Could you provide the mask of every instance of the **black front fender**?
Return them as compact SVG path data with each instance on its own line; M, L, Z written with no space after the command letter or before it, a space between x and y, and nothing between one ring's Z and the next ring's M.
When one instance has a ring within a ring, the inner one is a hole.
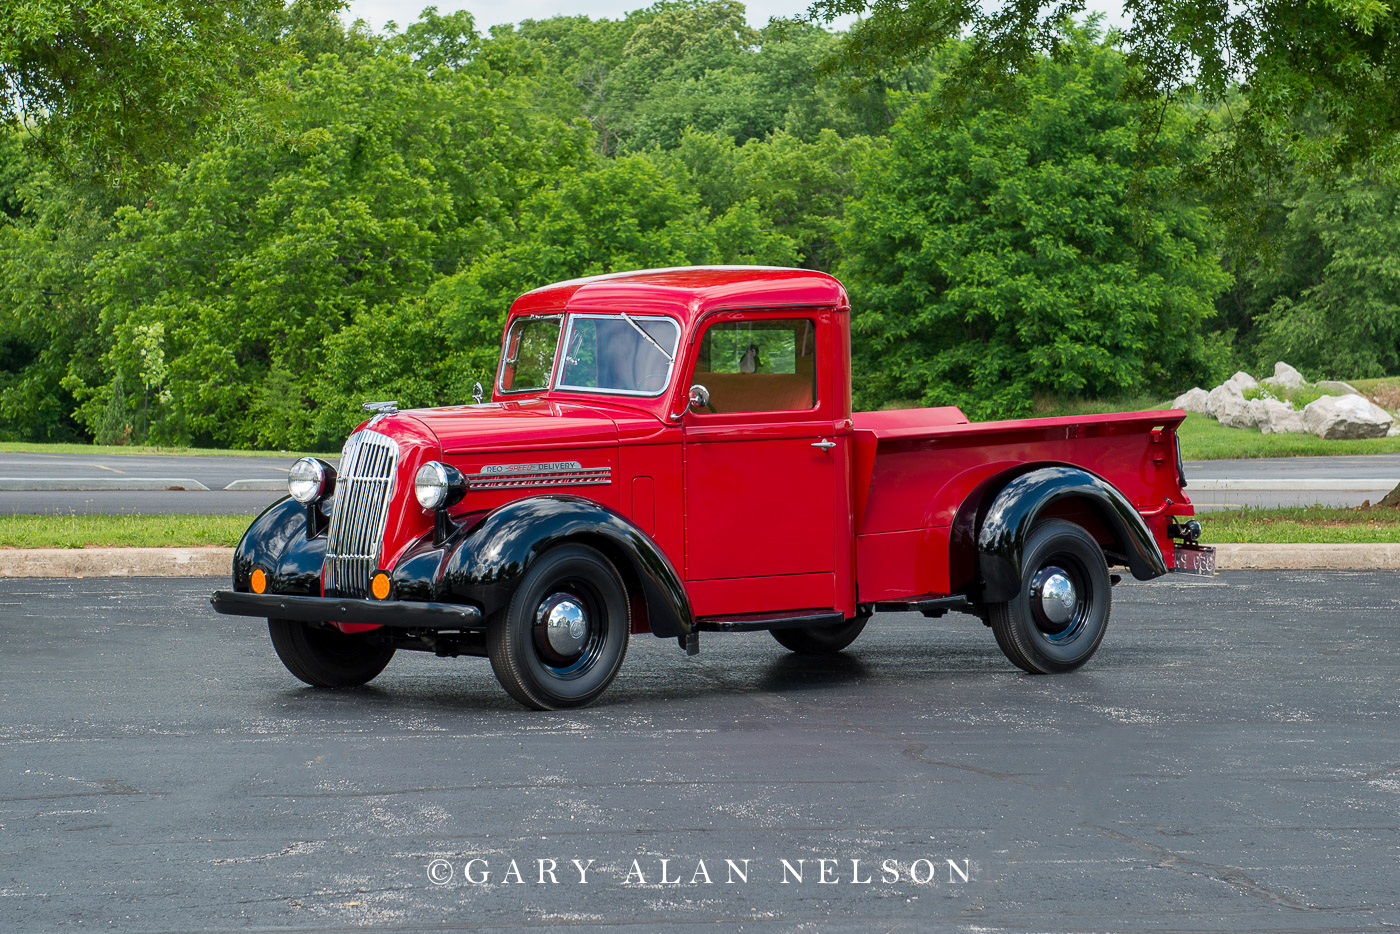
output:
M1014 478L998 493L986 513L978 534L978 565L984 588L980 599L988 604L1009 601L1019 591L1022 575L1021 558L1032 526L1046 507L1058 500L1076 498L1088 504L1113 536L1135 578L1146 580L1166 574L1167 568L1151 531L1126 496L1106 480L1078 467L1049 466L1030 471Z
M590 545L608 556L631 588L641 591L650 630L658 636L673 637L690 633L695 618L679 574L658 544L624 516L594 501L570 495L550 494L516 500L462 523L446 542L435 545L430 536L407 550L394 570L394 589L399 598L473 603L487 619L506 608L518 584L539 556L555 545L570 542Z
M250 578L254 569L260 566L268 577L268 592L287 594L321 595L320 577L325 554L326 540L324 533L308 539L306 507L287 497L283 497L264 510L252 523L237 545L233 563L233 590L240 592L251 591Z

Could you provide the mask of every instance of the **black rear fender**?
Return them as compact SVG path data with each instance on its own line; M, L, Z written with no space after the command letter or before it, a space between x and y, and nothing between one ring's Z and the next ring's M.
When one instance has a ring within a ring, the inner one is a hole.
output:
M1145 581L1166 574L1167 567L1150 529L1125 495L1106 480L1081 468L1066 466L1043 466L1018 475L1005 484L981 513L977 536L977 567L982 586L981 601L987 603L1007 602L1019 591L1022 574L1021 560L1030 531L1038 519L1054 516L1078 521L1100 541L1110 559L1126 564L1135 578Z

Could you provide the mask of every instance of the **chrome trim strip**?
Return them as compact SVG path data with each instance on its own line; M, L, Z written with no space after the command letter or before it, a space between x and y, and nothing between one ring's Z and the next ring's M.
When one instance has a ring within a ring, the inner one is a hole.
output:
M575 461L549 463L490 465L482 467L479 473L466 475L469 490L511 488L538 486L592 485L607 485L611 483L611 467L585 468Z

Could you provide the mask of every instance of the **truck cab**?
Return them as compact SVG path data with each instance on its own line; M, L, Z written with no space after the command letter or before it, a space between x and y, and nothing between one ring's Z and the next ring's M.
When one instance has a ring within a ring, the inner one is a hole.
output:
M1094 654L1107 623L1113 564L1145 580L1181 563L1209 573L1211 555L1197 544L1175 436L1181 411L970 424L955 407L852 414L849 299L837 279L811 270L703 266L568 280L524 294L509 309L490 402L405 411L385 402L348 439L338 466L308 458L293 466L290 495L256 519L236 551L232 589L213 595L219 612L268 617L275 648L292 673L319 687L362 683L378 674L397 648L488 657L504 688L528 707L574 707L595 700L617 674L630 636L650 632L697 652L701 632L765 630L794 652L838 652L852 643L875 610L914 609L935 618L955 609L981 617L1013 663L1036 674L1072 670Z

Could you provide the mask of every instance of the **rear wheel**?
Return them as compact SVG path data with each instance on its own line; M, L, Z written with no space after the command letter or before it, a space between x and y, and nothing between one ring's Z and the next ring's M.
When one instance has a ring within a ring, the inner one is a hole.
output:
M505 691L525 706L543 710L585 706L601 695L621 668L630 631L630 609L624 585L613 566L602 554L587 546L565 545L547 551L525 575L505 612L488 630L487 648L494 672Z
M269 619L269 632L276 652L288 670L299 679L315 687L350 687L364 685L381 673L396 652L393 647L378 645L368 639L366 634L346 634L333 629L316 627L304 622L280 619Z
M834 654L848 647L860 635L869 619L869 615L861 615L840 623L823 626L769 630L779 644L798 654L817 655Z
M988 605L988 616L999 647L1011 662L1029 673L1040 674L1067 672L1083 665L1095 653L1106 631L1110 612L1110 581L1102 548L1081 526L1062 520L1047 520L1037 524L1028 537L1023 555L1021 584L1018 593L1008 602Z

